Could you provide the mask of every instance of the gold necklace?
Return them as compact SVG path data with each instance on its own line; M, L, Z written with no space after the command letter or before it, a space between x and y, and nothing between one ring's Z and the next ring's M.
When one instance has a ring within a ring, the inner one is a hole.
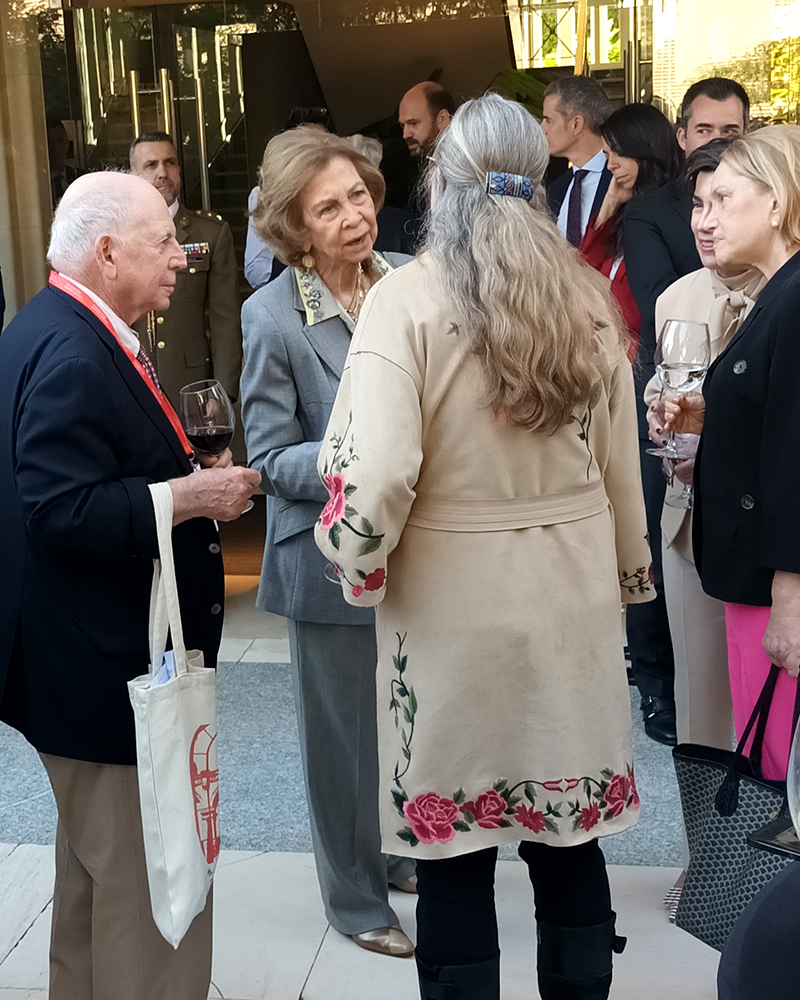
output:
M359 264L354 288L349 305L345 307L345 311L350 317L353 322L357 322L363 302L366 296L366 285L365 276L362 264Z

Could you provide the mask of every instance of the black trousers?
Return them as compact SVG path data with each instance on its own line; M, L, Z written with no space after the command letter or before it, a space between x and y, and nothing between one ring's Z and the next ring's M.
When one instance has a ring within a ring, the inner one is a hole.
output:
M500 953L493 886L498 848L490 848L448 859L417 861L418 891L416 952L420 961L430 968L475 964L495 958ZM604 857L597 840L572 847L558 848L525 841L520 845L519 853L526 865L533 886L536 920L564 927L585 927L602 923L612 918L611 899Z
M646 453L652 442L640 439L640 460L649 540L653 564L654 580L657 596L655 600L649 603L628 605L626 610L627 638L633 676L642 697L674 698L674 684L675 668L663 582L660 524L666 489L666 483L659 459Z

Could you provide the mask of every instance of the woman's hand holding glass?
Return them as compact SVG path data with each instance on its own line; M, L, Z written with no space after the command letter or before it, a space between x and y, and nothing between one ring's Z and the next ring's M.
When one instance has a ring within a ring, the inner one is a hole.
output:
M694 458L695 449L686 447L687 441L677 436L699 432L688 418L680 420L680 427L676 426L677 416L673 409L677 400L685 396L702 397L697 391L710 364L710 337L707 324L680 320L667 320L662 329L655 354L656 371L665 391L663 402L664 421L662 427L670 432L663 447L648 449L648 453L666 460L673 465ZM670 496L666 502L672 506L689 509L692 502L691 486L683 474L684 490L678 497ZM659 410L657 406L652 408L657 430ZM697 408L695 403L687 412L691 413ZM653 422L651 422L651 437L653 432Z

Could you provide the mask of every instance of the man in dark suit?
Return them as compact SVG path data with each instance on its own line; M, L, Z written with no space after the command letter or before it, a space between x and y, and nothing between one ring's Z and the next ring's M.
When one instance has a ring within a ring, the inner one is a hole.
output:
M641 316L640 343L635 370L642 473L657 597L654 602L629 608L627 616L627 635L633 673L641 695L646 732L653 738L670 746L676 742L674 690L674 664L661 571L661 539L660 522L666 486L659 461L645 452L650 445L643 392L654 371L654 355L656 343L655 304L659 295L677 279L702 267L691 230L692 198L680 177L657 191L628 203L624 219L625 262L629 284ZM749 98L742 85L724 78L711 78L694 83L685 94L676 140L687 155L712 139L744 133L749 117Z
M585 76L562 77L549 84L545 93L542 124L551 157L564 157L570 160L571 168L550 184L546 192L550 210L561 232L573 246L578 246L592 217L599 211L611 179L599 131L612 109L599 83Z
M196 918L177 951L160 936L151 914L140 817L133 716L126 682L148 670L148 612L154 560L158 550L149 483L168 481L174 496L174 552L186 642L214 666L221 633L224 586L218 533L214 521L238 517L260 478L256 472L231 466L230 452L206 462L217 467L194 471L178 421L158 386L130 324L149 309L166 310L184 256L163 199L146 182L120 173L99 173L78 178L65 193L54 219L49 256L54 269L50 284L18 313L0 339L0 517L5 529L5 585L0 591L0 719L19 730L40 753L58 805L50 990L52 1000L172 998L206 1000L211 968L211 904Z

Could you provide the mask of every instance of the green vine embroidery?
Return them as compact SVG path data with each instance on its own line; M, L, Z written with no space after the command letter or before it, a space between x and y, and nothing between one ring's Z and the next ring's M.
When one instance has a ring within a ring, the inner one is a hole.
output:
M578 438L585 443L589 457L587 462L586 477L588 482L590 477L591 467L593 459L593 454L589 438L589 432L591 427L592 421L593 410L597 405L600 399L602 391L602 382L598 380L591 386L589 399L587 409L582 417L571 415L567 422L570 423L578 422L580 429L578 433Z
M508 829L517 824L537 835L545 831L558 836L565 834L560 824L566 821L572 833L592 830L597 824L618 818L625 809L639 807L632 765L626 765L626 774L615 774L611 768L603 768L597 777L564 778L548 781L525 779L510 787L507 778L498 778L490 788L469 801L461 786L450 799L435 792L425 792L410 800L402 782L411 764L411 751L418 705L416 695L406 679L408 656L403 650L407 636L397 633L398 648L392 659L397 676L392 679L389 709L394 713L395 724L400 733L402 759L396 762L391 793L395 808L406 825L396 831L396 837L414 847L423 844L448 843L459 833L467 834L476 829ZM566 797L554 801L556 791Z
M652 566L648 567L639 567L634 572L630 573L623 571L621 575L620 584L621 588L627 591L631 594L645 594L650 590L653 583L653 575Z
M405 767L400 772L400 761L395 764L394 782L398 789L403 792L401 780L410 767L411 757L411 743L413 739L416 715L418 707L414 689L406 684L403 676L407 668L408 655L403 653L403 646L407 637L407 633L401 636L397 632L398 650L392 659L398 677L391 680L391 698L389 709L394 712L395 726L400 732L402 754L405 760ZM403 720L403 727L400 731L401 712ZM404 728L407 724L409 729Z
M363 540L356 557L366 556L380 548L385 534L376 533L371 522L365 516L360 516L356 508L350 503L350 499L357 490L357 486L347 481L344 472L352 463L359 461L351 433L352 417L350 412L345 430L341 435L334 433L330 439L334 449L330 459L324 462L323 481L329 492L329 500L322 512L320 522L322 529L328 532L328 538L334 549L340 550L342 526ZM360 528L356 527L354 520L359 519Z

